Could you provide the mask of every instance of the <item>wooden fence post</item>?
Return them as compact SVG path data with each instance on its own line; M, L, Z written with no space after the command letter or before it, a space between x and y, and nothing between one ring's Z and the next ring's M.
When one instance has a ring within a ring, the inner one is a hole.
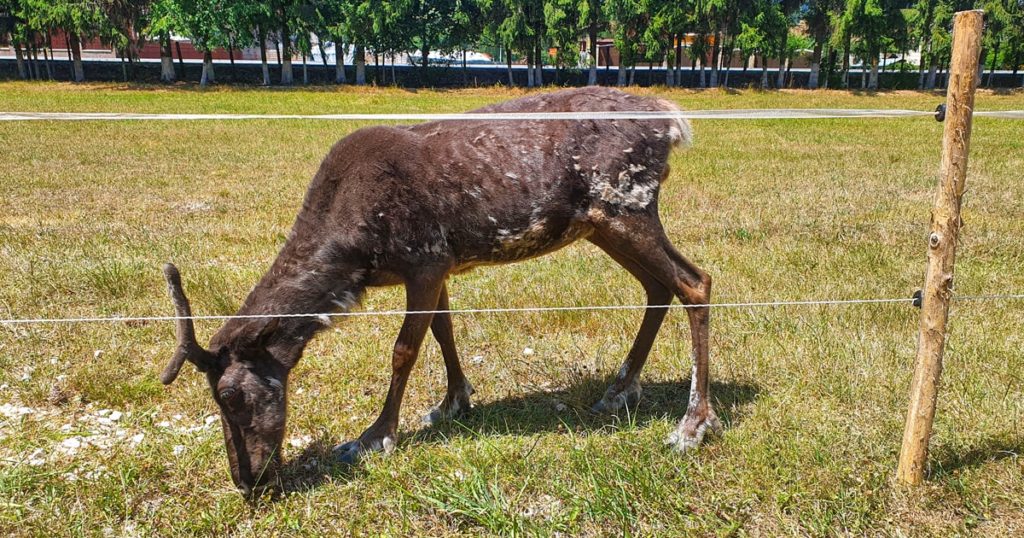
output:
M927 462L928 445L934 419L938 381L941 373L950 297L954 273L955 252L961 220L960 216L961 200L965 185L975 92L978 80L978 69L983 23L983 10L957 12L954 23L952 59L950 65L939 186L931 216L931 231L928 241L927 268L922 298L918 348L910 398L910 403L897 472L898 481L913 485L922 483Z

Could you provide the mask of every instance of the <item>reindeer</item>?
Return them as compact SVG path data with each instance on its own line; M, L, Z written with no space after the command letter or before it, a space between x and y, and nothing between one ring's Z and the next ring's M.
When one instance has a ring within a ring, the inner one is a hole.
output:
M367 287L405 285L408 312L393 347L391 380L380 417L356 439L334 449L342 462L354 463L367 452L390 451L395 447L400 407L408 379L428 328L440 345L447 373L447 394L423 419L429 425L470 411L473 389L460 367L451 318L448 309L447 277L479 266L515 262L543 255L582 239L592 242L633 275L647 292L647 307L638 333L618 374L592 410L609 413L637 402L642 392L638 377L674 295L686 305L692 340L693 367L687 412L666 442L681 452L698 446L707 431L719 432L723 429L710 404L708 366L710 277L675 250L664 232L657 210L659 187L669 173L667 160L672 147L691 143L690 125L683 119L629 120L475 121L435 121L411 126L371 127L358 130L334 144L314 176L294 225L279 255L237 312L242 317L229 319L203 349L196 341L190 309L177 269L169 263L163 268L177 313L177 350L160 378L165 385L173 382L186 360L205 373L220 415L232 479L244 496L256 495L275 483L285 429L288 377L312 337L330 322L322 317L273 317L282 315L346 311L356 305ZM676 111L673 103L595 87L528 96L474 111L509 113L595 111Z

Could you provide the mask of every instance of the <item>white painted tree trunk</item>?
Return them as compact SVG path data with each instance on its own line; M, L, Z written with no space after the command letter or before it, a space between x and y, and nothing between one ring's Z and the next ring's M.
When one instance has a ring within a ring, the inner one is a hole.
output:
M534 87L534 70L533 65L532 52L529 52L527 59L527 87L530 88Z
M535 66L536 72L534 78L535 85L539 87L544 85L543 78L543 64L538 54L538 60Z
M365 52L363 45L356 45L354 51L354 59L356 70L356 85L366 85Z
M623 65L622 66L620 60L620 64L617 68L617 85L621 87L626 86L627 82L627 74L628 69Z
M294 81L294 75L292 67L292 60L290 55L286 55L282 58L281 85L292 85Z
M200 82L200 87L205 87L212 83L215 83L214 69L213 67L212 54L209 50L203 53L203 64Z
M259 33L260 45L261 65L263 86L271 86L271 81L267 56L266 41L266 34L261 29Z
M720 33L715 33L715 44L712 51L712 63L710 75L709 87L718 87L718 74L721 64L721 60Z
M879 65L879 61L876 54L876 56L872 58L870 76L868 84L868 88L872 90L878 90Z
M174 67L170 40L169 36L165 35L160 37L160 48L161 70L160 81L166 83L173 83L176 78Z
M780 64L778 70L776 84L776 88L780 89L784 88L785 84L785 70L786 64L788 60L780 56Z
M290 34L287 28L283 26L281 36L281 46L282 50L280 83L283 85L292 85L294 81L294 75L292 65L292 58Z
M77 82L84 82L85 80L84 70L81 57L81 43L77 34L71 34L71 45L73 61L73 72L72 81Z

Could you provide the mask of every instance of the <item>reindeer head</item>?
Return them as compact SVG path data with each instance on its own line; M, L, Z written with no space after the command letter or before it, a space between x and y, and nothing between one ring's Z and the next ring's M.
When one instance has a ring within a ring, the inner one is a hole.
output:
M287 367L268 348L270 337L277 328L278 318L251 319L239 324L226 324L213 339L209 350L203 348L196 342L192 319L178 319L176 324L178 345L176 352L160 378L166 386L174 381L186 360L194 364L199 371L205 373L215 401L219 407L222 427L233 481L245 497L258 495L275 483L281 460L281 447L286 424ZM183 291L179 272L173 264L165 264L164 272L178 318L191 318L190 304Z

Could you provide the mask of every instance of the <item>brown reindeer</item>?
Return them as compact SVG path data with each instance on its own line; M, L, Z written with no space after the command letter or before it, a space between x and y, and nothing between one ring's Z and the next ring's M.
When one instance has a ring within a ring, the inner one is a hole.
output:
M276 260L239 309L240 316L343 312L356 304L367 287L405 285L408 312L449 310L446 278L477 266L515 262L551 252L582 238L591 241L629 271L645 288L648 306L640 330L614 382L592 409L606 413L637 402L641 391L638 377L674 295L688 306L694 361L687 412L667 442L682 452L698 445L707 430L722 430L709 401L708 362L709 307L711 278L677 252L664 233L657 210L659 187L669 173L667 160L673 146L690 144L690 125L681 119L480 121L438 121L418 125L362 128L334 144L314 177L291 232ZM208 351L197 344L191 319L177 321L178 350L160 379L171 384L186 359L206 374L220 413L233 481L246 496L275 481L285 429L288 376L310 339L329 322L321 317L252 317L229 319L211 340ZM449 313L408 313L392 352L392 378L380 417L357 439L336 448L341 461L354 462L367 451L390 451L395 444L401 400L428 327L440 345L447 372L447 394L424 418L429 424L469 411L472 388L460 366ZM475 112L675 111L674 104L601 87L534 95L483 108ZM167 264L165 271L178 316L191 316L177 269Z

